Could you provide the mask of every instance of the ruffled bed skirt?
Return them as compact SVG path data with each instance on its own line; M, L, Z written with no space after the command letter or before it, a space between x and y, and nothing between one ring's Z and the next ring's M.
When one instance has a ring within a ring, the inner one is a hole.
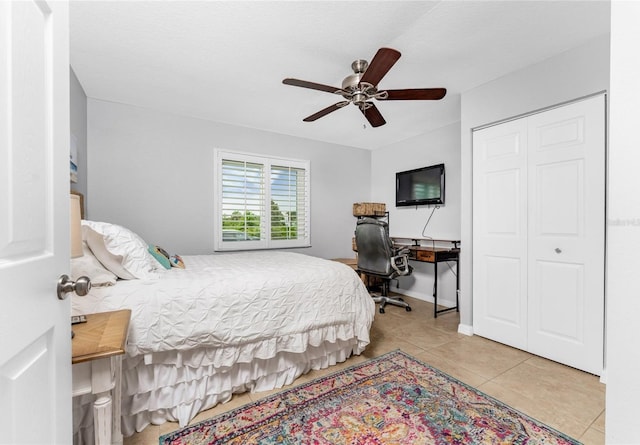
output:
M355 337L348 340L332 339L316 346L308 345L304 352L279 351L271 358L255 358L247 362L241 360L233 361L231 365L224 365L228 358L221 360L219 349L201 348L183 352L171 351L124 358L122 368L122 433L126 437L142 430L151 423L157 425L176 420L182 427L188 424L199 412L228 401L234 393L267 391L290 384L299 376L313 370L323 369L344 361L352 355L359 355L368 343L368 335L365 340ZM92 395L73 398L74 445L93 444L93 426Z

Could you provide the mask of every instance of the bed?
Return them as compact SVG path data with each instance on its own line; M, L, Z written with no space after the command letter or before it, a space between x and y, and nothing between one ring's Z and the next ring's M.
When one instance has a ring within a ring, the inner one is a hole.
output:
M369 331L375 312L374 303L356 273L347 265L302 254L283 251L262 251L171 257L169 267L154 258L156 253L134 233L120 226L83 220L84 256L72 262L72 275L88 274L95 285L86 297L72 297L73 315L129 308L132 312L122 378L122 432L127 437L151 424L176 421L183 427L199 412L229 400L234 393L269 390L292 383L297 377L313 369L326 368L362 352L369 342ZM90 400L74 400L74 442L79 443L90 442L92 435Z

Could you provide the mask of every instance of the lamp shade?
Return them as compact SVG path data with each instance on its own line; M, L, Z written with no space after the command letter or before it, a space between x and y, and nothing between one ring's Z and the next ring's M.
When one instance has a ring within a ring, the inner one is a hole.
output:
M70 197L70 236L71 258L76 258L83 255L81 226L80 196L71 194Z

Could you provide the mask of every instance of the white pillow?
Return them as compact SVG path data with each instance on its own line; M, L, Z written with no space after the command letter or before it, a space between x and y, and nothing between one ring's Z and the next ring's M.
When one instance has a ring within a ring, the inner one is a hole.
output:
M86 243L87 242L83 242L83 256L71 259L71 279L75 281L82 276L86 276L90 278L92 287L97 287L110 286L115 284L118 277L112 272L104 267L94 255Z
M135 279L136 277L127 271L122 264L124 256L111 254L106 247L103 235L93 230L87 226L82 227L83 238L89 246L92 252L102 265L121 279Z
M149 254L147 244L135 233L119 225L101 222L82 220L83 237L98 260L108 269L122 279L144 279L157 277L161 265Z

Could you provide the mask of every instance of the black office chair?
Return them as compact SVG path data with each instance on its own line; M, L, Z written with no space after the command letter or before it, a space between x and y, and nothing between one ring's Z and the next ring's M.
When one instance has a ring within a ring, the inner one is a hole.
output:
M412 269L408 262L409 248L395 249L388 233L388 224L384 221L373 218L365 217L357 221L355 235L358 254L357 266L358 272L382 279L382 286L381 295L372 295L375 302L380 303L379 312L384 314L387 303L403 307L408 311L412 311L410 305L401 298L388 296L389 284L390 280L402 276L411 275Z

